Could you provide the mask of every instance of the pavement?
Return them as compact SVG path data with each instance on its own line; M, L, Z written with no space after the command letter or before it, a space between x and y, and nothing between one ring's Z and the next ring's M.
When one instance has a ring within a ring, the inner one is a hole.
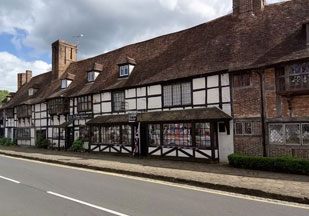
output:
M17 157L54 163L71 166L124 174L155 179L163 180L171 182L180 183L219 190L233 192L261 197L307 204L309 204L309 176L301 175L278 173L241 169L229 167L228 164L211 164L196 162L177 161L153 158L139 158L123 155L118 155L99 153L79 153L48 150L44 150L31 147L6 147L0 146L0 154Z
M266 215L277 216L307 216L309 212L309 205L298 204L259 198L207 189L157 180L99 171L36 161L0 155L0 202L1 216L52 216L56 215L77 216L111 216L115 215L120 216L199 216L203 215L212 216L232 216L236 215L243 216L262 216Z

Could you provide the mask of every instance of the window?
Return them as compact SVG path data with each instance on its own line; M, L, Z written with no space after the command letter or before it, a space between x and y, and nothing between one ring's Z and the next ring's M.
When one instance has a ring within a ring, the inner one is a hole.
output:
M119 75L120 77L124 77L129 76L129 65L122 65L120 66L119 67Z
M59 139L64 140L65 138L65 132L64 128L53 128L52 135L53 139L57 139L57 140Z
M91 82L95 81L95 80L99 74L98 72L92 71L90 72L88 72L88 82Z
M92 98L89 94L89 96L82 96L77 98L77 110L78 112L91 111L92 109Z
M199 148L210 148L211 146L210 128L210 124L208 123L196 123L195 134L196 146Z
M189 82L185 82L187 83L181 83L163 86L163 99L164 97L163 104L164 102L164 107L181 106L191 105L192 103L192 98L191 83Z
M32 112L31 109L31 105L20 105L22 106L18 106L17 109L17 118L26 118L31 117Z
M67 98L56 98L58 99L53 99L48 101L48 111L50 115L57 115L69 113L69 99Z
M87 126L80 126L80 129L79 138L84 141L88 141L89 139L89 127Z
M31 137L30 128L18 128L17 131L17 138L21 140L26 140L31 139Z
M148 142L150 146L160 146L161 144L160 137L160 133L161 129L160 128L160 124L149 124L148 127Z
M99 143L100 143L100 128L98 127L93 127L92 130L93 135L92 138L92 142L96 144Z
M125 111L125 93L123 92L113 92L113 110L114 112L118 112Z
M72 80L64 79L62 80L61 81L61 88L64 89L66 88L71 84Z
M31 88L29 89L28 90L28 95L31 96L32 96L39 90L35 88Z
M98 127L94 127L92 128L93 134L92 139L95 144L101 143L105 145L132 145L132 127L129 125L124 125L118 126L120 125L116 125L114 126Z
M14 118L14 109L13 108L11 109L7 109L5 110L5 114L7 118Z
M277 92L279 93L292 92L298 92L306 90L309 90L309 63L303 63L301 64L296 64L290 65L280 68L279 67L276 71L277 81L276 86L277 84Z
M102 143L105 144L120 144L120 126L112 126L108 127L102 127L101 129L102 139Z
M234 74L233 77L233 86L234 88L247 87L251 85L251 73L246 72L248 73Z
M276 124L270 124L269 127L269 143L271 144L284 145L309 145L309 123L289 123L283 124L280 123Z
M238 135L251 135L255 134L253 132L253 122L249 121L245 121L241 122L236 122L235 125L235 134Z
M166 146L174 146L187 147L192 146L192 138L191 134L192 128L192 124L190 123L173 123L169 124L163 124L163 145Z

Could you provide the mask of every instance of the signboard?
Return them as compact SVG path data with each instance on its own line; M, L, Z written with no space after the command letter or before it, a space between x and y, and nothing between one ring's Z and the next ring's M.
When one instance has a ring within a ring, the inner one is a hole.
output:
M137 114L136 113L132 113L130 114L129 115L129 122L136 122L137 120Z
M91 119L93 118L93 114L77 114L73 115L69 115L68 118L69 121L80 120Z

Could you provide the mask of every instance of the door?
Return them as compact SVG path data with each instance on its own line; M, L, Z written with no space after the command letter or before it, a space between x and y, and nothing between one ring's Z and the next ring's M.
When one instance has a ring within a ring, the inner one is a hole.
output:
M65 132L66 136L65 148L66 150L68 149L73 145L74 139L74 128L72 127L67 127L66 130L66 134Z

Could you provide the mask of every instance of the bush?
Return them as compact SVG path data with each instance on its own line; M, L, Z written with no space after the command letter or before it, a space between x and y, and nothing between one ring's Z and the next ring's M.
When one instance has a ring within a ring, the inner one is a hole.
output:
M241 168L260 170L276 172L292 173L297 174L302 174L309 175L309 161L307 160L303 160L301 159L288 156L278 157L268 157L248 156L236 154L232 154L228 156L229 164L234 167Z
M72 147L71 145L71 150L75 152L79 152L83 150L84 149L83 146L84 144L82 140L78 139L74 141Z
M41 148L47 149L51 144L51 142L42 136L40 135L38 135L36 142L36 147Z
M0 145L7 146L11 146L15 145L10 138L1 138L0 141Z

